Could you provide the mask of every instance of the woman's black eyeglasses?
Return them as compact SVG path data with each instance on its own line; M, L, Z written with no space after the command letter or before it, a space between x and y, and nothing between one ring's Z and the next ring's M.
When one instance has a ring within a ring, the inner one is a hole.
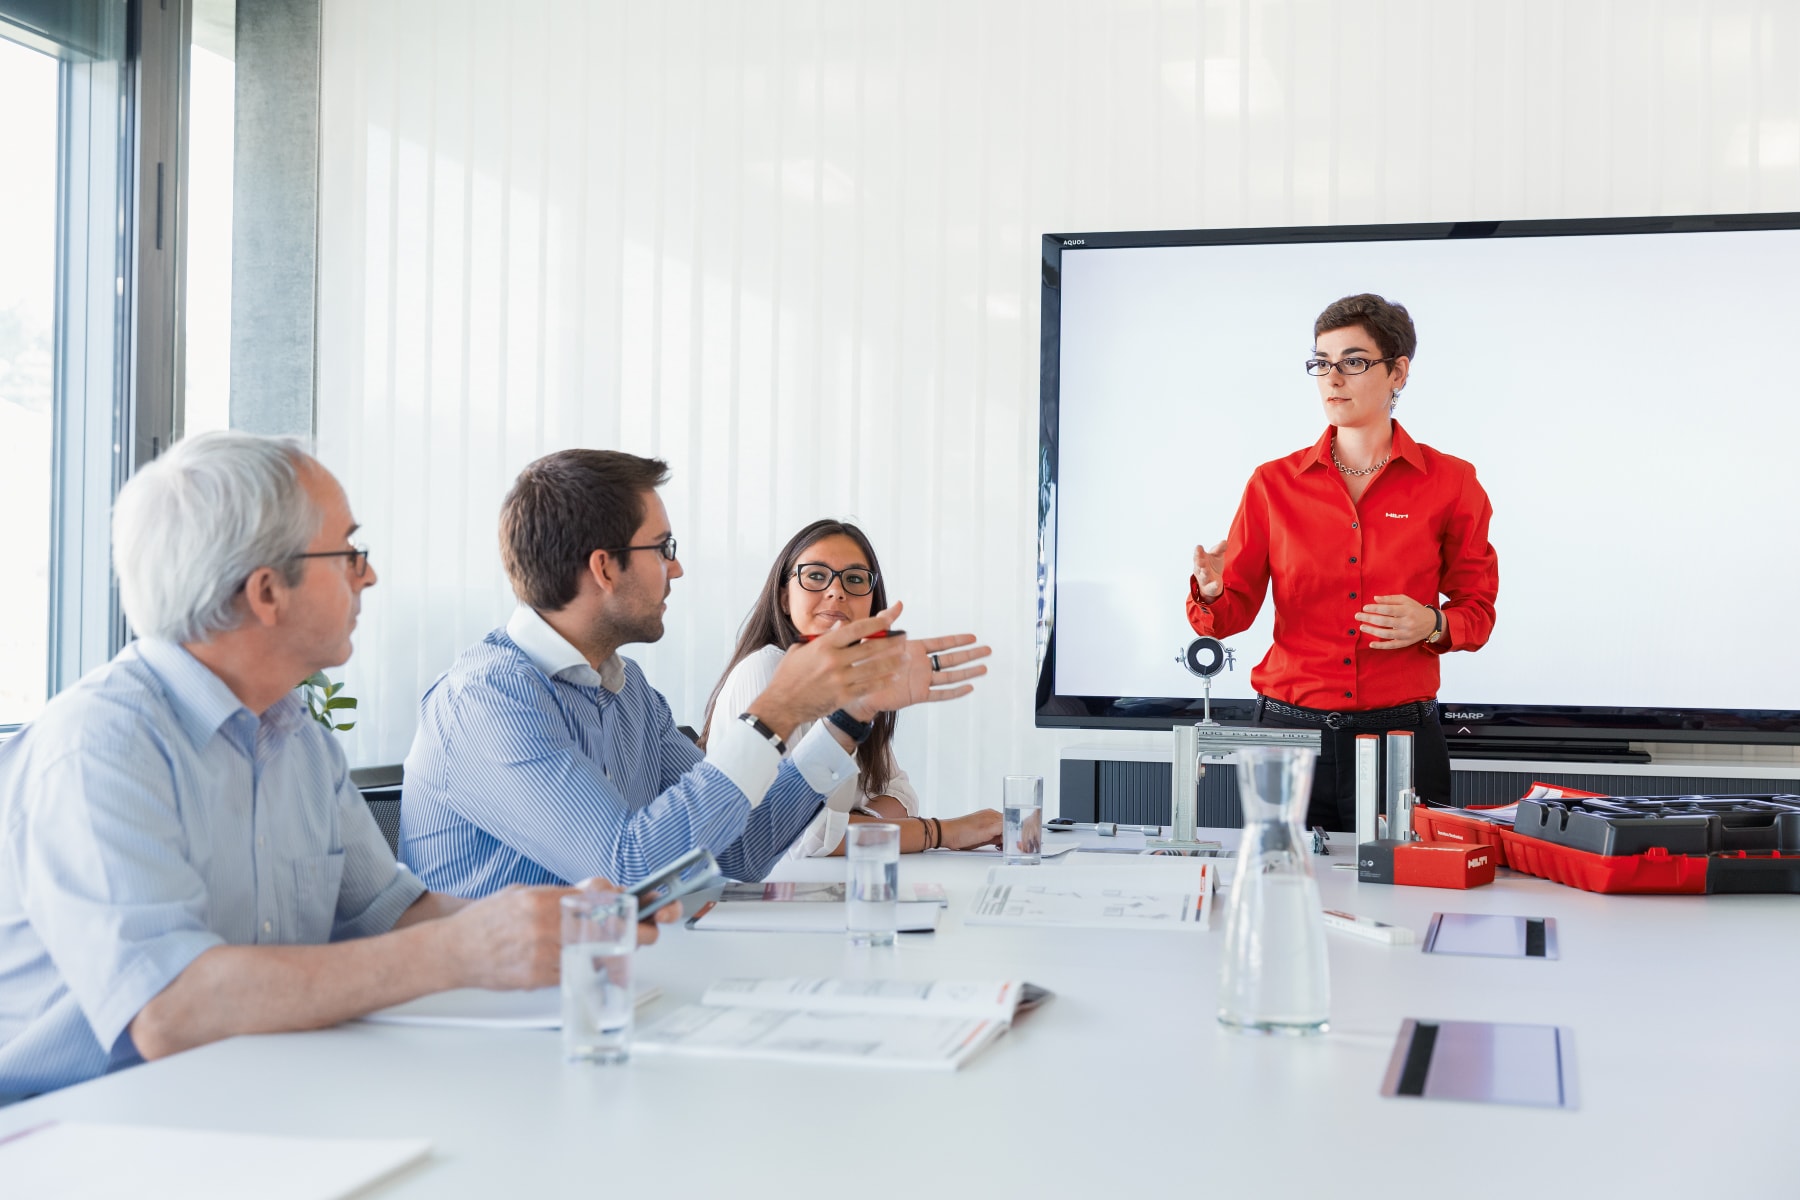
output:
M353 575L358 578L365 577L368 566L368 549L364 546L354 546L349 549L329 552L310 552L293 555L297 559L343 557L349 560L348 566Z
M1305 368L1308 374L1317 377L1322 377L1330 374L1334 368L1347 376L1359 375L1368 371L1376 364L1390 364L1396 360L1392 357L1372 359L1357 356L1348 356L1335 363L1323 358L1308 359L1305 363Z
M677 556L677 539L671 534L659 543L647 545L631 545L620 547L600 548L611 554L619 554L627 551L638 550L657 550L665 560L674 561Z
M841 580L845 593L855 596L870 595L879 575L865 567L854 567L836 571L821 563L804 563L796 567L793 573L803 589L812 592L823 592L829 587L834 579Z

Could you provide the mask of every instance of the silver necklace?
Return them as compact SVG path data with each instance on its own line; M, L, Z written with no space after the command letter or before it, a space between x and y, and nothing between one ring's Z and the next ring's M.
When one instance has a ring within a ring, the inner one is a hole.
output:
M1366 469L1353 469L1348 467L1339 460L1336 454L1336 442L1334 437L1331 443L1331 456L1334 463L1344 476L1361 477L1371 475L1380 470L1392 457L1392 450L1380 460Z

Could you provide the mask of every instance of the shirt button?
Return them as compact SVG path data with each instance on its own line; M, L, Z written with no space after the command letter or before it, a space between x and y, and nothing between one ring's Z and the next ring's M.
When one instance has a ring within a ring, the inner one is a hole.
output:
M1347 657L1342 660L1344 665L1351 665L1352 661L1350 658Z
M1352 698L1352 691L1345 691L1344 695L1346 699L1347 698Z
M1354 592L1349 593L1349 598L1353 599L1357 599L1357 594L1358 593Z
M1353 564L1357 562L1357 559L1354 555L1349 558L1349 562Z
M1350 528L1354 529L1358 528L1358 523L1353 521Z
M272 922L268 920L264 920L262 928L264 933L267 934L272 932Z
M1352 637L1355 637L1357 632L1355 629L1347 630L1347 634Z

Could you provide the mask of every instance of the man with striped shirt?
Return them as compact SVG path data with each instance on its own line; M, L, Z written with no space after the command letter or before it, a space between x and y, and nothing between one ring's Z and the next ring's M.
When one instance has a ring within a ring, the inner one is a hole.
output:
M0 747L0 1100L57 1088L235 1034L314 1029L441 989L549 987L559 980L559 888L515 889L476 903L431 892L396 862L348 774L344 755L295 694L296 682L348 659L362 592L376 583L345 495L327 471L291 441L217 432L180 442L124 486L114 509L114 548L122 607L140 639L51 701L40 718Z
M508 622L462 654L422 698L419 726L406 761L400 832L400 856L428 885L457 895L483 896L509 884L554 884L599 873L629 886L695 846L708 848L735 879L761 879L808 824L827 795L857 770L852 751L879 711L965 695L985 666L958 667L988 653L970 634L930 639L885 638L900 606L792 649L748 711L716 722L704 754L678 729L667 702L619 647L660 640L671 582L683 575L669 518L656 489L668 479L666 463L619 452L569 449L527 465L502 504L500 534L503 561L520 603ZM798 724L823 716L786 760L784 739Z

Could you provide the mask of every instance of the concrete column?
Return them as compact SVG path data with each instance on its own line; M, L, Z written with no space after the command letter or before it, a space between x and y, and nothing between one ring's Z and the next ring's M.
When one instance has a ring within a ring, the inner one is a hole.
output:
M230 420L232 427L263 433L314 435L314 417L320 65L320 0L237 0L233 228Z

